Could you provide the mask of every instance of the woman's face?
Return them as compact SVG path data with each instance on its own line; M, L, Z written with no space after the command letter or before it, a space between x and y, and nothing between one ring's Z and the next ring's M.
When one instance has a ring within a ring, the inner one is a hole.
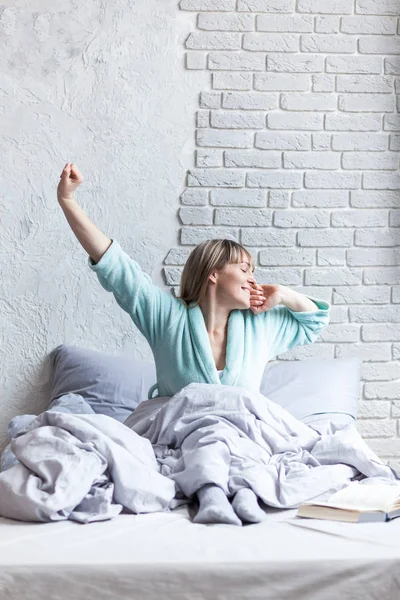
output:
M225 267L217 272L216 285L216 293L217 301L224 304L228 309L246 309L250 308L250 290L255 282L248 256L242 255L240 263L232 263L225 265Z

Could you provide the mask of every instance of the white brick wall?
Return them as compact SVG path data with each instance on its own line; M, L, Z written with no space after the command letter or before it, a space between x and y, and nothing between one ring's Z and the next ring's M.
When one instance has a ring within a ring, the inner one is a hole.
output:
M400 32L398 0L225 0L181 0L179 9L195 13L197 28L186 37L186 69L210 72L209 87L200 94L195 138L197 149L182 197L180 246L171 250L165 260L167 281L177 291L182 267L192 247L207 238L226 237L239 241L249 248L257 262L256 276L260 282L277 282L332 302L332 322L315 345L296 349L279 360L356 355L363 357L358 429L378 454L399 466L400 456L400 179L399 167L400 133Z

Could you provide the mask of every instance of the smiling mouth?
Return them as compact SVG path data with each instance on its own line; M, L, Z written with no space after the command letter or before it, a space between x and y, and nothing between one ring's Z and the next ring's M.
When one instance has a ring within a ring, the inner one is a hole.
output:
M247 288L242 287L241 289L248 293L250 296L250 290Z

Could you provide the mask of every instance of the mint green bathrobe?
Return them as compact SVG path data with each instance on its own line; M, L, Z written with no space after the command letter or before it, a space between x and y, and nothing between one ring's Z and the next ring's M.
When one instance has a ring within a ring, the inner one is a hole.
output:
M153 353L156 367L157 384L149 390L149 399L157 387L159 396L172 396L185 386L193 382L241 386L258 393L263 372L268 361L296 346L313 343L329 321L330 303L307 296L319 307L316 311L294 312L281 304L256 315L249 309L235 309L230 312L228 321L226 363L221 379L218 375L203 315L199 306L188 307L181 301L152 283L150 276L142 271L141 266L123 250L117 241L113 240L110 247L96 264L88 257L89 268L96 272L100 283L107 291L112 292L119 306L128 313L134 323L147 340Z

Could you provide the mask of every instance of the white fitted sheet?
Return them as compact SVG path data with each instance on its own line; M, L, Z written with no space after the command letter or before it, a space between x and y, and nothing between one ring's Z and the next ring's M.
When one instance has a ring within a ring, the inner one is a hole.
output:
M255 600L370 600L380 597L390 600L400 599L400 535L398 545L375 544L374 539L356 540L304 527L310 520L295 518L296 510L265 509L269 516L263 523L241 527L217 524L211 526L191 523L192 509L183 506L170 513L158 513L139 515L120 515L113 520L83 525L69 521L40 524L22 523L0 518L0 597L5 600L133 600L226 600L250 599ZM374 523L375 530L380 537L391 528L400 532L400 519L391 523Z

